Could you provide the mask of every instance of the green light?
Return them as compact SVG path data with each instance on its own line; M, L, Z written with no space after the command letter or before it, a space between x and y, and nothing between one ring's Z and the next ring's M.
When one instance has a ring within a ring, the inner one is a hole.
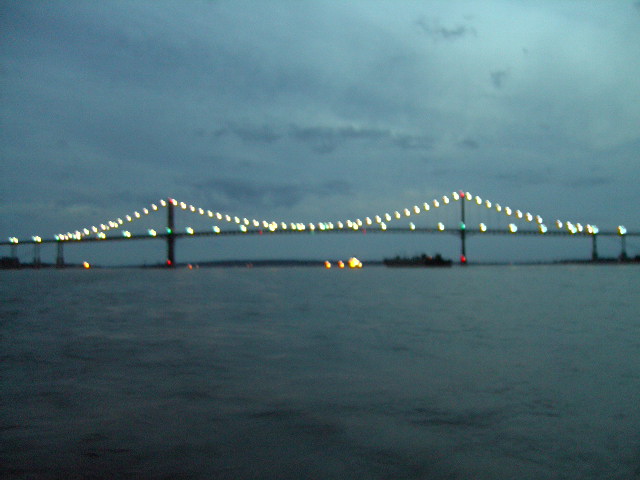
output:
M461 230L465 230L466 228L466 226L464 222L460 222L460 228Z
M166 230L168 234L172 234L172 229L170 228L166 228Z

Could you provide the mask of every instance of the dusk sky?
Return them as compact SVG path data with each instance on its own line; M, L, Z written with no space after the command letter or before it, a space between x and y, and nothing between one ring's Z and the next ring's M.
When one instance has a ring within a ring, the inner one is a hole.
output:
M170 196L201 207L244 217L307 222L363 217L409 207L461 188L493 201L542 215L549 224L557 218L594 224L609 230L620 224L639 231L640 101L640 2L636 1L238 1L118 1L94 2L65 0L41 2L0 1L0 142L1 166L0 235L30 238L35 233L44 237L119 217ZM372 248L377 253L416 253L417 246ZM260 257L266 255L245 249L227 251L227 257ZM630 238L630 253L638 253L638 241ZM306 247L288 239L287 249Z

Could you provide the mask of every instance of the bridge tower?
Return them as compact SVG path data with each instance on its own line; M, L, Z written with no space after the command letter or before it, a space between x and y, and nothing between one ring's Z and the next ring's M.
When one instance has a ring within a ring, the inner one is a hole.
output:
M167 229L166 233L167 249L167 256L166 265L169 269L175 266L175 254L174 211L174 200L169 197L167 204Z
M465 208L466 198L465 193L461 191L460 193L461 203L460 201L461 207L460 234L461 246L460 264L465 265L467 261L466 254L466 235L465 212Z

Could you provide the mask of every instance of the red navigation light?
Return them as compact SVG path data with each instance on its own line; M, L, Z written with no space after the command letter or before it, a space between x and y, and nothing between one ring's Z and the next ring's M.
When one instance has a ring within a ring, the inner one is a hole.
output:
M169 258L166 262L167 266L171 266L172 264L172 262Z
M460 262L461 264L465 264L467 261L467 259L465 255L461 255L460 258Z

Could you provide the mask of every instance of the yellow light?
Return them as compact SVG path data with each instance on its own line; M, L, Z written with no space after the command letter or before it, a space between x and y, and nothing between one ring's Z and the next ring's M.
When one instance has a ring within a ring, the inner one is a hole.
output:
M148 215L149 211L147 208L143 208L143 213L146 215Z
M460 197L458 193L453 191L452 196L455 201L458 201Z
M440 207L438 206L440 205L438 201L434 199L433 202L433 206L436 208Z
M331 262L327 261L326 262L325 260L324 265L326 269L330 269L332 267Z
M157 205L156 204L152 204L151 206L154 211L157 211L158 209Z
M511 233L516 233L517 231L517 226L515 224L511 223L510 225L509 223L509 229Z
M381 230L386 231L387 229L387 225L383 222L381 222L380 226Z
M90 263L86 261L83 262L83 267L86 269L90 269L91 267Z
M214 232L218 234L219 234L221 230L220 229L218 226L214 226L213 229Z
M186 231L189 235L193 235L194 233L194 229L191 227L186 227Z
M244 233L248 232L247 231L247 229L245 225L241 225L240 228L240 230Z
M541 234L543 234L547 232L547 228L546 225L542 224L539 224L539 230Z
M212 218L213 216L213 212L211 210L207 210L207 213L208 217Z
M486 232L487 228L486 224L482 223L480 223L479 226L480 231L482 232Z
M448 197L446 195L442 197L442 200L444 204L449 204L450 201Z
M216 214L215 214L217 219L220 220L222 220L222 214L220 212L216 212Z
M185 202L180 202L180 206L184 211L187 207L187 206Z
M505 207L505 212L507 216L511 216L512 212L512 210L509 206Z
M502 210L502 206L500 204L496 204L495 207L497 212L501 212Z
M379 222L380 224L382 220L380 216L378 215L376 215L375 218L375 222L379 224Z
M425 202L423 205L423 207L425 211L429 211L430 210L430 206Z
M365 220L366 224L368 225L372 225L372 221L370 217L366 217Z
M411 221L409 225L410 229L411 230L415 230L415 228L416 228L414 223L412 222Z
M362 264L356 257L352 257L348 260L348 264L349 268L362 268Z
M520 210L516 210L516 217L520 219L524 216L523 215L521 211Z
M140 218L140 213L136 211L134 213L135 218Z
M198 212L200 215L204 215L205 212L204 211L202 208L198 208Z
M438 230L440 231L444 231L445 229L445 227L443 223L441 222L440 221L437 225Z
M482 199L478 196L476 196L475 199L477 205L481 205L482 203Z
M400 219L401 215L397 210L396 212L395 210L394 215L396 219Z
M166 207L167 204L165 200L163 199L160 200L160 204L162 207Z
M345 268L343 267L345 266L343 261L341 260L339 260L338 263L338 267L341 269Z
M409 217L411 214L409 210L410 209L405 208L403 212L406 217Z
M389 213L385 213L384 217L386 221L391 221L391 217Z
M488 200L486 200L485 203L486 208L490 209L492 207L492 203Z
M414 205L413 209L415 214L419 214L421 210L420 209L417 205Z

